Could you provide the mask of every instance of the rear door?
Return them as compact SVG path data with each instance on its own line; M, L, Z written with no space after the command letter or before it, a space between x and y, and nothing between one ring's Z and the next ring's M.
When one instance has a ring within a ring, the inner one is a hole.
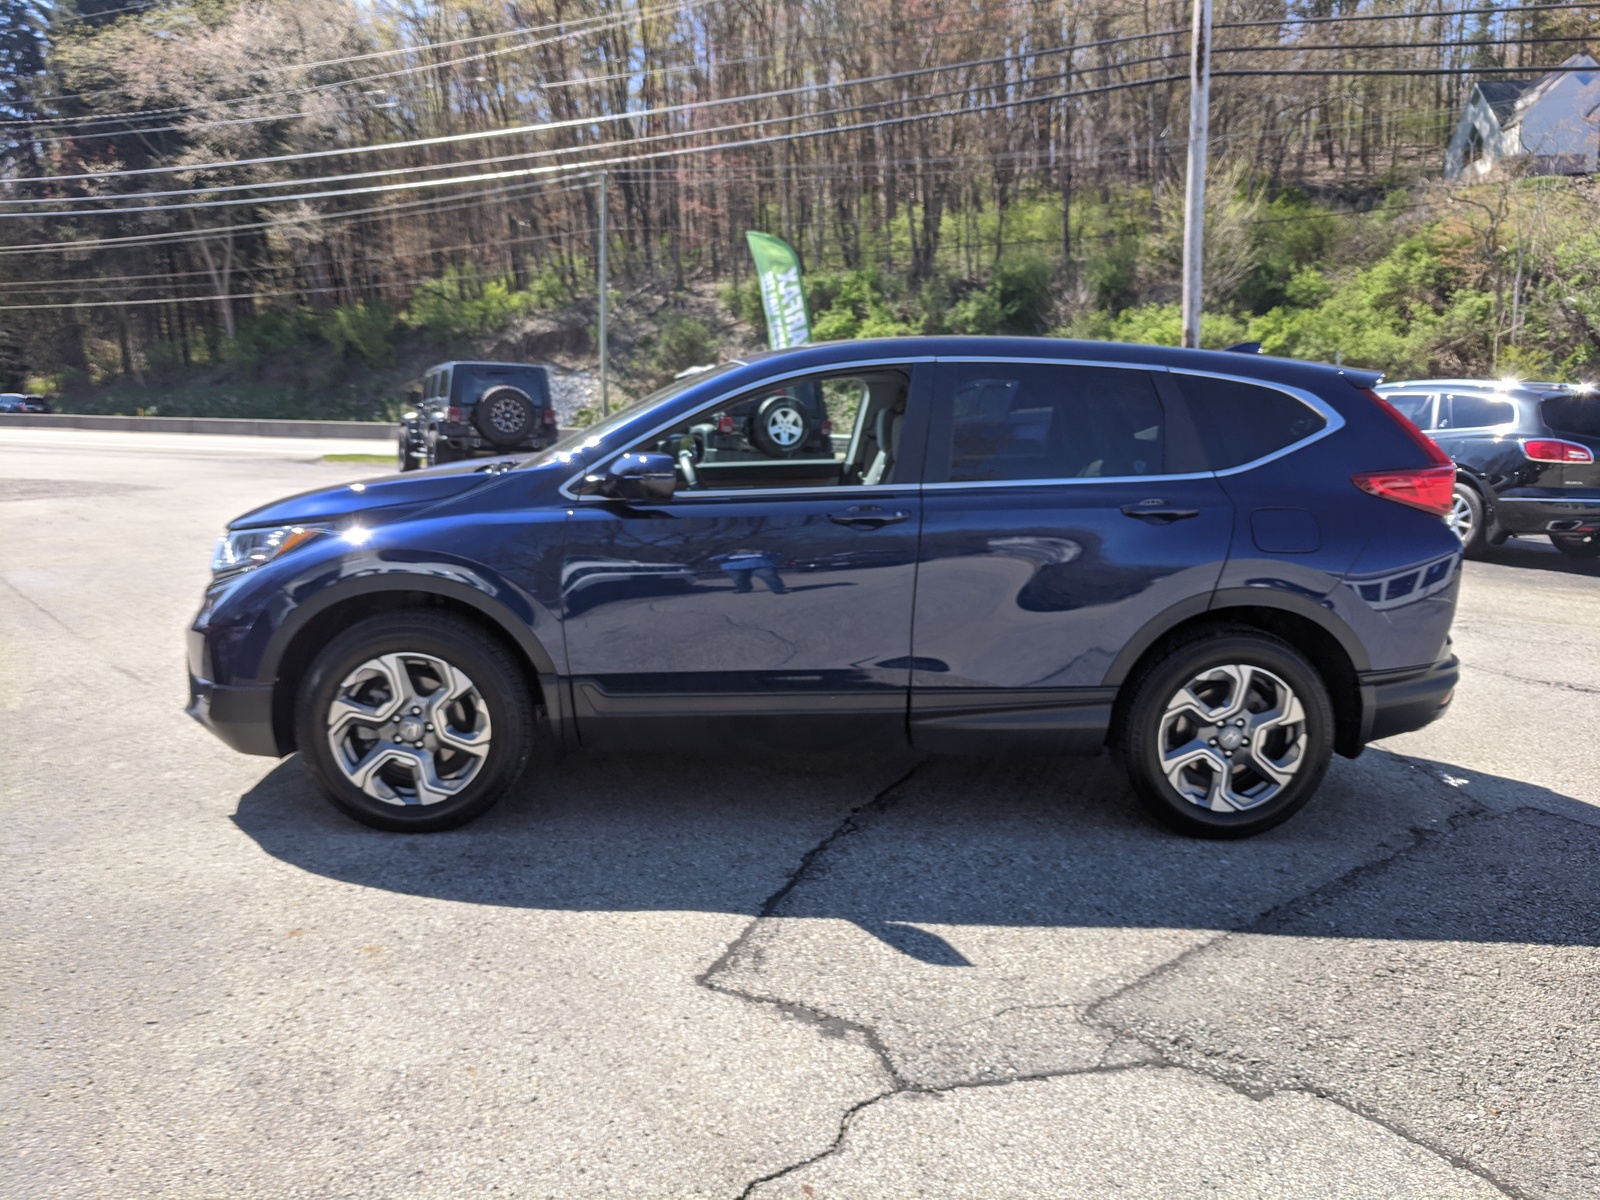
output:
M1227 558L1234 508L1206 466L1180 396L1165 401L1153 371L1131 366L1029 361L941 360L928 458L913 635L912 740L920 749L988 749L1008 741L1090 749L1103 735L1115 690L1102 685L1123 648L1150 623L1171 610L1204 611Z

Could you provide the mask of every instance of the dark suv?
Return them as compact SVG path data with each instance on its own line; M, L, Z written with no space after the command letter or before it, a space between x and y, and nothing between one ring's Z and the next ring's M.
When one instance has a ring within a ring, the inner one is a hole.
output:
M0 393L0 412L23 413L50 413L50 406L44 398L36 395L16 393Z
M356 819L390 830L444 829L483 813L547 747L537 725L563 745L678 753L699 748L1096 752L1109 742L1153 812L1191 834L1226 837L1255 833L1289 817L1316 791L1332 752L1355 756L1369 740L1422 727L1446 710L1458 677L1449 642L1462 549L1444 523L1456 471L1439 449L1372 391L1372 374L1242 354L1052 340L931 338L820 345L753 357L693 376L521 463L503 459L307 492L240 516L217 543L212 584L189 634L190 712L235 749L276 757L296 750L331 801ZM810 455L714 457L696 439L710 417L809 392L837 433Z
M557 439L557 416L550 398L548 369L526 364L483 362L450 362L431 367L422 380L422 395L418 407L402 416L396 449L400 471L454 462L480 453L501 454L545 449Z
M1446 519L1471 555L1516 534L1546 534L1559 551L1576 558L1600 557L1600 395L1591 387L1544 383L1500 383L1459 379L1407 381L1382 385L1377 390L1435 440L1458 466L1452 509Z

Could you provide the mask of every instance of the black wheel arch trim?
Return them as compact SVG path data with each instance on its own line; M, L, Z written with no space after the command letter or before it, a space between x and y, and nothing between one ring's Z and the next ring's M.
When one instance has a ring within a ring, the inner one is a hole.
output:
M1217 590L1209 596L1192 597L1165 610L1146 624L1120 651L1103 679L1103 686L1120 686L1143 655L1162 638L1180 625L1206 613L1239 608L1270 608L1302 617L1314 623L1336 641L1349 659L1353 670L1359 673L1371 670L1370 659L1355 634L1331 615L1326 607L1307 596L1274 588L1237 587Z
M551 653L531 627L532 610L525 617L515 613L498 596L452 580L403 571L357 576L326 587L293 609L272 634L260 660L257 676L277 689L281 664L301 632L319 615L350 600L389 593L422 592L460 603L482 616L524 654L540 685L548 721L564 745L569 740L572 712L564 676Z

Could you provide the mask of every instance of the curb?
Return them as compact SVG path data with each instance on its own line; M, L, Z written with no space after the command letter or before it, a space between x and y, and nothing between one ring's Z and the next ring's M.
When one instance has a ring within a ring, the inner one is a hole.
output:
M75 414L0 413L0 428L14 427L232 435L236 436L358 439L391 442L397 437L397 422L223 418L141 417Z

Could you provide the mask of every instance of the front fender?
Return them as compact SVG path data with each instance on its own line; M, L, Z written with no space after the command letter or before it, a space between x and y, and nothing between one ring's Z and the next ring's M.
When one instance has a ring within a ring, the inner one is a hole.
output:
M438 572L426 572L416 564L399 565L311 583L311 590L296 597L297 602L272 629L261 654L256 674L260 680L276 680L289 649L310 623L333 608L364 597L400 593L421 593L453 600L481 614L523 651L540 677L557 675L556 661L535 628L557 639L560 633L555 618L508 581L478 564L434 564Z

